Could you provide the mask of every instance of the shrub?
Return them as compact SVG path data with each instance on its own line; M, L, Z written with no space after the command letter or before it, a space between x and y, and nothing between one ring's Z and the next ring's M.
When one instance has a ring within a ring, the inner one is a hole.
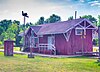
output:
M0 40L0 45L1 47L2 43Z
M93 39L93 45L98 46L98 39Z
M0 46L0 49L4 49L4 47L2 46Z

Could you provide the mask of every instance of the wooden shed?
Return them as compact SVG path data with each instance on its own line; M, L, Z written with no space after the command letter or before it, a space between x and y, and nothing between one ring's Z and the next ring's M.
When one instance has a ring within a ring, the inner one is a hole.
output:
M50 54L68 55L73 55L77 53L78 52L82 52L80 53L87 52L92 52L92 35L93 31L97 30L96 26L93 25L89 20L81 18L77 19L76 19L65 21L53 23L45 24L35 26L31 26L25 33L25 43L27 51L30 47L30 45L33 49L33 52L41 53ZM22 35L21 33L20 35Z

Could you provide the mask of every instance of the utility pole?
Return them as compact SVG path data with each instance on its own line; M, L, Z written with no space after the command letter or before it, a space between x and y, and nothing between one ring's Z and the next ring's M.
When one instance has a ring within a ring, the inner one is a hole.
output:
M24 25L25 26L26 17L29 18L28 14L23 12L22 10L22 15L24 18ZM23 49L25 49L25 29L26 29L24 26L24 32L23 37Z

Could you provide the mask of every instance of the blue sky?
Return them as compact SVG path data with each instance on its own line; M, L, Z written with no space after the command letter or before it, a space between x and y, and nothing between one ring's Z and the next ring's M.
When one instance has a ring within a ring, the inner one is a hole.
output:
M28 13L29 17L27 20L27 22L31 22L33 23L37 21L41 16L45 16L43 17L48 18L50 15L55 14L61 16L62 20L63 21L68 20L66 19L70 16L74 16L74 12L77 11L78 11L77 16L78 19L80 17L78 16L88 15L90 15L88 14L95 16L93 17L97 17L100 13L100 0L0 0L0 20L7 19L17 20L21 21L22 24L23 22L23 17L21 16L21 12L22 10Z

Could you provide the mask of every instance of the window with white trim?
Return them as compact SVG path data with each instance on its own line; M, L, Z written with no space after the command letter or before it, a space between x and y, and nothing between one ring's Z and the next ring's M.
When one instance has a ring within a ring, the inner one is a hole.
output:
M81 34L86 35L86 29L80 28L75 28L75 35L83 35Z
M39 35L39 37L43 37L43 35Z
M34 40L34 48L37 48L38 46L38 37L35 37Z
M30 46L36 48L38 47L38 43L39 41L38 37L31 37L30 40Z
M34 37L34 32L35 31L31 30L31 36Z

